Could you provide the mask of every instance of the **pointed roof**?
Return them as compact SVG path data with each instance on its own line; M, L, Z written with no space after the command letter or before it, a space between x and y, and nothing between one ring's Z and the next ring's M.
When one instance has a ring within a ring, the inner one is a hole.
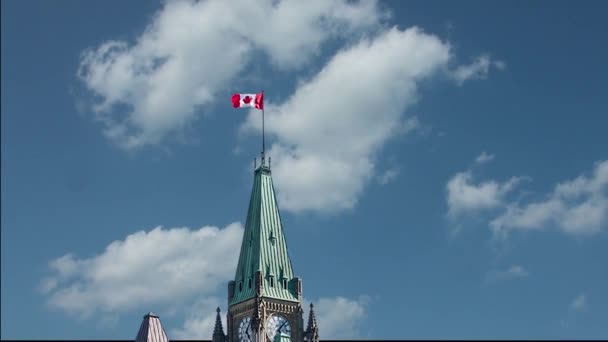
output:
M306 340L312 342L319 342L319 331L316 319L314 312L313 304L311 302L310 306L310 310L307 328L305 332Z
M306 332L310 334L311 333L314 331L318 331L318 326L316 321L316 317L314 313L313 305L311 302L310 306L310 310L308 322L308 326Z
M159 316L151 312L143 317L143 321L141 325L138 333L136 337L135 342L167 342L169 341L160 321Z
M212 337L212 341L224 341L225 337L225 336L220 315L220 309L221 308L217 307L217 312L215 325Z
M294 276L285 238L269 166L261 165L254 173L254 178L245 229L240 252L239 260L235 276L235 283L234 296L230 301L230 305L244 301L256 296L255 281L255 275L257 271L261 271L263 282L263 288L261 296L297 302L299 301L296 286L293 280Z

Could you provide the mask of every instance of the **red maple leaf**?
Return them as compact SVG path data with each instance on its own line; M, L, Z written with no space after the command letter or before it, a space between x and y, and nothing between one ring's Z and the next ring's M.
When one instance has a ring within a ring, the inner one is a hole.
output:
M251 102L252 98L253 97L247 96L246 95L243 99L243 101L245 104L249 104Z

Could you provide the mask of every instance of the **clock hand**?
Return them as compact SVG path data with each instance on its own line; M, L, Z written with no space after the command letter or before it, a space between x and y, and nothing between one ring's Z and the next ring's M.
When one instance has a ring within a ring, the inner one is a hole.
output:
M250 342L251 341L252 341L251 337L249 333L249 331L251 327L251 322L249 322L249 324L245 331Z
M278 327L277 332L281 332L280 331L282 328L287 322L287 320L284 322L283 323L280 327L279 325L279 329Z

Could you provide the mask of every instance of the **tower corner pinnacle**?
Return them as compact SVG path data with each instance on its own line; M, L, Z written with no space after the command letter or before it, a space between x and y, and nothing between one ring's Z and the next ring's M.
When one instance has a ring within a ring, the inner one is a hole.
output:
M212 342L226 342L227 338L227 337L224 333L222 324L221 320L220 311L219 305L216 310L216 320L212 337Z
M307 330L306 328L305 337L307 342L319 342L319 334L318 327L315 314L314 311L314 307L312 302L311 301Z

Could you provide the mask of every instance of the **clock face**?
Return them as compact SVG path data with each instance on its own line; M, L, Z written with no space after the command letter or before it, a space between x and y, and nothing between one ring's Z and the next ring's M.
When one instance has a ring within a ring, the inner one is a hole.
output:
M270 340L273 341L277 333L281 333L290 336L291 334L291 329L288 320L284 317L276 314L271 316L266 325L266 332Z
M239 325L238 334L239 332L239 340L242 342L255 342L255 335L253 332L251 325L251 317L246 317L241 320L241 321Z

